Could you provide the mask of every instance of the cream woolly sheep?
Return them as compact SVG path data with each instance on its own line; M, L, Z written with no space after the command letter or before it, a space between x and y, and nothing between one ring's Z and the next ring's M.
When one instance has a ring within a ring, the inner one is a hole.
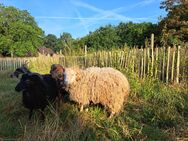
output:
M80 104L81 106L80 110L82 111L83 110L83 106L88 104L91 102L95 104L99 104L99 103L106 107L109 110L110 114L110 118L116 113L120 111L122 107L124 102L126 102L129 94L130 86L129 88L129 83L127 79L122 73L117 70L112 68L107 68L91 67L84 70L72 68L65 68L64 75L64 81L65 89L69 92L69 96L70 100L74 101Z

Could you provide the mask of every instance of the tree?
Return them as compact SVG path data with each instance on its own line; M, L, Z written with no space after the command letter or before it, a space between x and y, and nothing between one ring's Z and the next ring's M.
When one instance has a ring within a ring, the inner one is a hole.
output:
M59 39L58 45L59 49L60 49L67 53L68 50L69 52L70 53L73 48L73 45L74 39L73 39L71 34L66 32L63 32Z
M71 34L66 32L62 32L64 33L60 36L60 40L61 40L64 47L67 47L67 45L70 49L72 45L74 39L73 39Z
M162 20L161 19L160 26L162 30L163 36L162 40L168 44L178 44L182 42L188 42L188 1L186 0L164 0L161 4L161 8L165 9L168 13L166 18L165 16Z
M101 27L95 31L93 32L91 32L86 36L82 38L77 41L79 47L84 47L82 46L87 45L89 50L113 49L111 48L121 48L125 46L125 44L126 44L131 47L135 46L133 45L144 46L146 37L147 38L151 38L150 37L153 32L156 36L157 37L159 36L158 26L157 24L147 23L146 22L140 23L135 23L131 22L125 23L121 22L118 26L106 25L108 26ZM160 42L159 41L159 38L157 38L156 39L156 43Z
M5 56L14 56L12 55L19 56L25 56L29 54L34 54L37 52L37 48L42 44L43 32L37 25L37 24L34 19L27 11L18 9L13 7L6 7L2 5L0 5L0 50L0 54L3 54Z
M57 51L57 48L58 40L56 36L52 34L48 34L44 39L44 45L45 47L50 48L55 51Z
M155 24L143 22L144 23L132 23L134 22L123 23L121 22L117 27L117 33L120 38L119 45L120 46L124 46L126 44L131 47L135 46L133 45L144 46L145 40L145 39L150 37L153 32L156 35L160 34L157 31L157 25Z
M108 25L104 27L101 27L95 31L94 32L90 32L88 36L86 38L86 44L90 49L92 48L97 50L102 49L109 49L113 48L118 47L117 44L119 40L119 36L117 34L115 27L111 25Z

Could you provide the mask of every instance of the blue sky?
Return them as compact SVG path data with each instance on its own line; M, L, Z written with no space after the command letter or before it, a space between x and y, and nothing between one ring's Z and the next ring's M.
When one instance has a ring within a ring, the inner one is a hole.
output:
M40 27L45 31L45 34L55 34L58 38L61 33L65 32L69 32L74 38L78 38L84 36L90 32L88 31L93 31L99 27L109 24L116 25L120 22L126 22L130 21L137 22L144 22L144 21L148 22L157 23L159 16L165 16L165 11L160 9L160 4L161 0L24 0L0 0L5 6L14 6L22 10L26 10L33 16Z

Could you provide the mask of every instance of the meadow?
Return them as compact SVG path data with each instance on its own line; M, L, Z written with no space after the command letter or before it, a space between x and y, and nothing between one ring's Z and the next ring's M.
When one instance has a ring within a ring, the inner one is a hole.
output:
M156 140L161 141L167 140L171 141L182 140L188 140L188 95L187 70L186 68L188 59L186 55L187 51L187 47L180 50L180 47L174 48L152 48L152 46L144 49L130 49L106 51L92 52L88 52L73 53L66 55L55 56L51 57L39 55L39 57L29 58L7 58L1 59L0 84L0 140L49 141L55 140L60 141L141 141L152 141ZM49 72L51 64L58 63L66 67L75 66L82 68L93 66L106 67L112 67L117 69L126 75L130 83L131 89L130 95L128 101L120 113L111 119L107 119L107 113L105 109L99 106L90 106L88 111L79 112L78 105L67 102L62 104L60 108L60 113L57 113L53 106L51 105L45 110L46 118L45 122L39 121L40 112L35 112L34 116L31 121L28 121L28 110L22 106L22 94L15 92L14 88L18 82L18 80L10 78L10 73L16 68L26 62L31 71L44 74Z
M147 77L143 79L139 78L139 75L127 70L121 70L128 78L131 87L131 91L127 105L126 103L120 114L115 116L111 119L108 119L105 109L98 106L91 106L88 111L79 112L77 104L65 103L61 105L59 114L54 110L53 106L48 106L45 111L46 115L46 120L43 122L39 120L39 113L35 112L34 116L31 121L28 121L28 110L22 106L21 93L14 92L14 88L18 81L9 77L10 71L1 71L0 76L0 140L5 140L38 141L50 141L54 140L61 141L112 141L126 141L143 140L152 141L156 140L160 141L169 140L169 141L176 140L188 140L188 88L187 83L173 84L166 84L152 77ZM33 64L32 70L43 73L47 73L38 69Z

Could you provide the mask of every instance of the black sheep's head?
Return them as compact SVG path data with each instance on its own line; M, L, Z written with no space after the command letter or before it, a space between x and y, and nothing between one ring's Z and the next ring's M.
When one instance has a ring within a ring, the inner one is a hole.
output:
M19 78L19 75L22 74L30 73L30 72L27 67L23 66L19 68L18 68L12 73L10 75L11 78L15 78L13 77Z
M42 76L36 73L29 73L27 74L23 74L19 83L16 85L15 90L18 92L25 90L33 90L31 89L37 86L41 86L39 85L43 84Z

